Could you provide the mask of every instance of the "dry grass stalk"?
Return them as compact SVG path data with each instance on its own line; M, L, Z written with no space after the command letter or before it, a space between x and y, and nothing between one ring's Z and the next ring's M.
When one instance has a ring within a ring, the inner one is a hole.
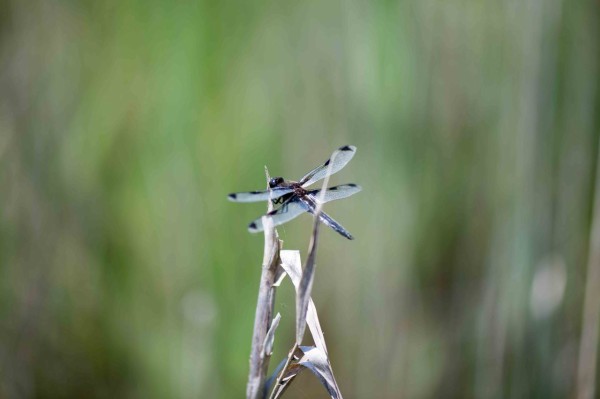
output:
M277 279L280 262L279 255L281 247L281 242L270 218L264 216L263 220L264 230L264 252L255 319L250 358L250 367L247 388L247 399L258 399L264 397L264 383L270 359L271 351L267 351L267 338L274 308L275 294L275 284ZM269 200L269 211L272 210L272 204ZM266 169L267 181L269 181L269 175ZM273 323L273 333L277 323Z
M250 360L250 370L247 388L247 399L264 398L271 387L270 399L279 398L303 369L309 369L319 380L333 399L343 399L336 381L328 357L327 350L315 307L311 297L312 286L314 281L316 253L319 233L319 221L325 190L328 184L332 166L339 151L335 151L332 156L328 172L323 182L321 193L314 215L314 222L306 264L302 270L299 251L281 251L281 243L272 222L268 216L264 216L262 220L264 226L265 240L263 263L255 321ZM287 357L279 365L269 380L264 384L271 353L275 330L279 322L280 314L271 322L274 304L276 286L283 270L291 279L296 289L296 339ZM307 324L315 342L315 347L300 346ZM273 206L269 201L269 212ZM267 181L269 181L269 176L267 171Z

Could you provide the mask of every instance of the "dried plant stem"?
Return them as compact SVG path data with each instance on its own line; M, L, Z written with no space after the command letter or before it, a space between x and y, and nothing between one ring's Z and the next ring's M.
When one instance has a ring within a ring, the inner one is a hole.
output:
M319 229L319 218L320 208L315 215L315 219L313 227L313 232L311 238L306 265L304 269L297 293L296 308L297 319L296 322L296 345L300 345L304 335L306 324L306 318L308 303L310 299L314 277L316 254L316 250L318 241Z
M280 260L279 255L281 247L281 242L278 237L276 231L270 218L263 217L264 232L265 242L261 276L256 311L250 358L250 367L247 388L247 399L260 399L265 396L264 389L264 383L270 359L270 353L266 353L265 348L267 334L270 327L274 308L275 298L275 289L274 285L277 279L277 272L280 265ZM273 208L269 200L269 211ZM268 182L269 178L268 171L266 171Z
M262 270L256 312L250 359L250 368L247 389L247 399L258 399L264 397L264 382L270 358L270 354L265 353L265 340L271 322L274 306L276 273L279 262L279 257L280 243L275 234L271 223L271 228L265 228L265 255ZM268 229L272 232L267 233Z
M274 399L277 388L281 383L281 381L291 362L295 353L298 348L298 343L295 343L291 349L288 355L286 362L280 372L274 384L273 384L271 392L269 396L269 399Z

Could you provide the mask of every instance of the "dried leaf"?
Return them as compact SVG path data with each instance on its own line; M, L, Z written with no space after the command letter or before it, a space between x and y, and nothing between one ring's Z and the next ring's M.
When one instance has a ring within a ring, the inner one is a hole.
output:
M302 273L300 253L296 250L282 250L280 253L281 265L291 280L297 290L300 283ZM306 321L314 341L317 348L321 349L324 353L328 354L323 334L317 314L316 308L311 298L309 298L309 302L306 314Z
M333 399L342 399L342 396L334 376L327 354L326 354L318 348L314 347L301 346L300 349L304 354L297 364L301 365L311 370L317 377Z
M269 398L275 399L281 396L289 386L295 377L304 368L292 363L287 363L291 360L286 357L279 364L267 381L265 388L265 392L269 392L272 384L274 384L277 378L282 371L283 367L287 365L287 369L285 375L281 376L277 386L275 386ZM297 361L303 354L298 347L295 346L295 354L293 358Z
M287 361L287 358L284 358L278 365L273 372L266 381L265 384L265 391L267 394L270 390L272 385L275 381L278 375L279 375Z
M306 266L303 271L302 276L296 289L297 293L296 304L296 343L299 345L302 341L306 325L306 319L309 303L311 299L310 294L311 294L314 277L315 262L317 241L318 239L318 227L319 223L318 218L316 218L308 256Z
M269 329L267 332L265 339L264 346L264 352L266 356L271 356L272 352L273 345L275 332L279 324L281 317L280 313L277 313L277 314L273 320Z
M321 383L327 390L332 399L343 399L326 354L318 348L310 346L302 346L298 347L297 354L300 358L296 362L289 365L285 373L278 386L274 387L274 391L271 396L276 399L280 397L289 386L292 380L304 369L308 369L315 374ZM288 358L285 358L279 365L267 382L267 392L284 366Z
M285 279L286 274L285 270L280 266L282 265L278 265L275 277L275 281L273 285L275 287L279 287L284 279ZM284 242L280 240L280 246L282 246Z

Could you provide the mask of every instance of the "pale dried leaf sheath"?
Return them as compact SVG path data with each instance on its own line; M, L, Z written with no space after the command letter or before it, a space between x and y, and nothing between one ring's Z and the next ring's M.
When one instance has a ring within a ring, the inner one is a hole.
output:
M326 354L316 347L311 347L301 346L300 348L304 354L304 356L297 363L309 369L314 373L333 399L343 399L336 381L334 377L332 369Z
M292 281L292 282L297 292L298 290L302 274L300 253L296 250L281 250L280 253L281 264L283 268ZM313 298L309 298L309 303L306 316L306 321L314 341L317 348L321 349L324 353L328 353L320 323L318 318L316 308L312 299Z
M326 345L314 303L311 297L307 310L307 323L317 349L325 356L326 367L330 376L326 378L330 383L326 385L321 377L322 376L316 375L330 393L334 389L337 396L341 398L341 393L333 376L333 372L328 358ZM307 364L300 367L296 364L290 364L292 352L288 357L282 360L269 379L266 383L266 391L272 390L270 397L274 399L278 398L283 394L299 372L305 367L311 368L311 364ZM294 284L297 291L298 289L302 274L300 253L296 250L280 250L281 265ZM295 344L293 350L298 351L297 346ZM273 382L277 385L272 387ZM298 359L302 356L298 354ZM282 369L286 367L285 371Z
M319 380L328 392L331 398L336 399L343 399L341 392L333 374L327 355L318 348L304 346L298 347L294 346L295 352L294 358L295 362L288 364L289 358L283 360L275 371L274 375L281 374L270 396L270 399L277 399L283 394L297 375L305 368L309 369ZM268 387L273 382L274 376L268 382ZM282 369L286 367L285 371Z
M267 356L271 356L273 347L274 339L275 332L278 326L281 319L281 315L282 314L278 313L277 314L273 320L265 338L264 349L264 354Z

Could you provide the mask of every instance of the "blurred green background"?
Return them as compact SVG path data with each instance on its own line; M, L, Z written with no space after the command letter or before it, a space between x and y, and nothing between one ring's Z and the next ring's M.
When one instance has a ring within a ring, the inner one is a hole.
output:
M575 398L600 119L600 3L590 0L461 1L453 0L260 2L256 1L4 1L0 18L0 398L238 398L244 395L263 244L262 235L249 235L246 224L265 211L266 204L232 204L225 199L229 192L264 188L264 164L275 175L297 179L346 143L359 147L354 159L330 184L354 182L365 188L360 195L326 206L326 210L357 237L351 242L323 228L314 293L336 377L346 398ZM293 343L294 297L288 283L277 296L282 317L272 367ZM306 251L312 218L306 215L278 229L285 248ZM306 373L289 392L288 398L328 397L312 375Z

